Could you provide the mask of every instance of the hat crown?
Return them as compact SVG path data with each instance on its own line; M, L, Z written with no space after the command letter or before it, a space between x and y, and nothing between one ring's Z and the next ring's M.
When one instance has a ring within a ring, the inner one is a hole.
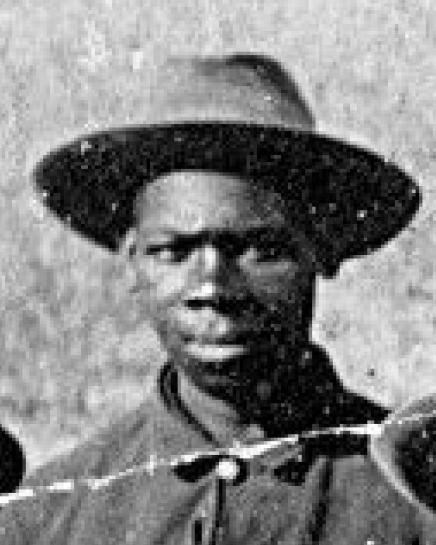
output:
M34 179L47 205L74 229L109 249L116 250L134 220L134 200L138 191L157 176L170 171L193 169L235 173L250 180L257 178L280 193L288 203L293 217L316 243L324 264L332 271L341 260L373 251L395 235L405 226L419 207L420 194L417 186L408 175L376 154L319 134L314 129L314 118L291 75L277 62L264 54L240 53L222 57L174 57L149 69L143 103L147 105L141 125L106 129L98 133L84 135L45 156L34 169Z
M265 55L246 53L219 57L171 57L162 64L157 66L151 84L149 105L151 106L150 117L146 122L156 124L186 122L237 122L279 126L291 128L312 129L314 125L314 117L290 74L276 61Z

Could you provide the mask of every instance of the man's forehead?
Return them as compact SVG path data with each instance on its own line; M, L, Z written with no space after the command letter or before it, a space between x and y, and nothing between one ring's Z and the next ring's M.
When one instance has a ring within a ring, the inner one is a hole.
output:
M150 229L198 231L204 229L238 229L243 230L264 227L268 225L283 227L286 222L286 207L280 195L272 190L265 188L251 180L239 176L205 171L178 171L161 176L145 188L138 196L136 204L136 214L139 227Z

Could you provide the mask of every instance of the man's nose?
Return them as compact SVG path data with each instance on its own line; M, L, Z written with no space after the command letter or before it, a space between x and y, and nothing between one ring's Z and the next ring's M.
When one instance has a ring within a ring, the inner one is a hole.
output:
M197 250L195 258L195 280L197 288L190 294L190 300L202 301L214 299L222 294L228 283L223 273L224 267L224 259L219 249L211 244L207 244Z
M215 280L222 279L222 275L228 270L228 265L222 251L217 247L211 244L206 244L201 248L199 259L203 278L207 280Z
M197 265L197 280L213 285L218 292L225 290L237 291L242 289L245 282L237 264L237 260L233 259L226 251L218 246L211 244L205 244L199 251Z

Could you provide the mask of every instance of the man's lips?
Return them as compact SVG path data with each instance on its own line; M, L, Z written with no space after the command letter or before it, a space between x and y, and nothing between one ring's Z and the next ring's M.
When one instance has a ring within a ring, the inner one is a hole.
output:
M240 356L247 352L247 346L239 344L206 343L206 344L194 342L188 342L185 346L186 352L192 356L200 359L212 361L221 361Z
M220 335L210 334L190 335L185 338L184 349L190 355L201 359L221 361L238 356L240 356L249 350L249 345L247 333L242 334L234 332L232 334Z
M233 331L225 334L203 333L199 333L189 334L184 337L185 342L193 342L201 344L221 344L225 345L234 344L245 344L249 341L251 336L248 332Z
M245 343L249 337L253 335L254 330L247 322L237 318L233 314L226 313L209 305L205 305L193 309L188 306L185 306L177 311L176 318L183 336L185 340L208 343L224 344Z
M245 305L242 299L238 300L235 298L219 296L203 298L201 297L192 297L188 298L184 301L184 305L189 309L200 313L205 312L211 312L220 313L226 315L237 315Z

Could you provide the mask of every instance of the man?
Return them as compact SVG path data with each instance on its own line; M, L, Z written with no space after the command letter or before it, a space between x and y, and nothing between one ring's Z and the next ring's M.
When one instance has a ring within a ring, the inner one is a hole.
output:
M317 275L334 276L343 260L370 252L389 240L406 225L420 204L417 187L401 170L371 153L315 133L313 117L293 81L274 60L259 55L243 54L222 58L172 59L150 76L150 115L142 126L112 130L78 139L44 158L35 171L35 181L48 207L76 230L109 250L122 252L134 281L132 296L137 297L167 350L168 360L157 379L155 390L135 412L74 451L29 477L24 487L44 487L66 478L77 481L66 493L43 490L26 500L5 507L0 522L3 543L48 545L249 543L254 544L405 544L430 543L432 528L421 519L417 510L391 487L368 456L366 437L315 435L289 449L256 457L256 463L245 463L209 456L187 459L175 468L157 464L153 471L138 470L152 455L157 461L188 453L199 454L238 445L255 445L270 438L384 420L386 410L344 388L325 353L309 341ZM99 487L85 487L85 478L101 478Z

